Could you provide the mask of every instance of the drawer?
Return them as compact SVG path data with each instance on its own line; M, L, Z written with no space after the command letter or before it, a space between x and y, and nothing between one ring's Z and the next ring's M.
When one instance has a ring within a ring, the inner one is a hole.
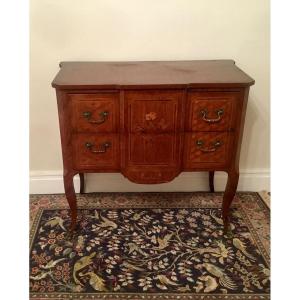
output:
M225 166L228 161L228 156L231 143L231 138L232 134L228 132L215 132L211 133L205 132L201 132L197 133L185 133L185 157L184 164L186 169L193 168L200 168L204 166Z
M182 152L182 140L183 134L169 133L144 134L126 133L121 139L124 146L124 156L122 160L122 172L125 177L132 181L137 183L154 184L167 182L175 178L180 172Z
M116 132L118 128L119 118L119 93L101 93L97 94L69 94L70 99L72 102L72 123L73 131L78 132L89 132L93 133L100 132Z
M142 165L147 166L151 165L170 166L175 164L178 159L177 157L178 153L179 141L179 137L175 134L171 134L160 134L129 134L128 139L128 165Z
M96 135L92 134L75 134L73 137L73 163L77 169L104 169L113 170L118 169L119 165L119 134L100 134Z
M183 128L183 124L181 116L182 110L183 91L129 91L125 92L125 105L126 109L125 114L125 127L127 131L136 133L141 132L145 133L166 132L173 132L180 128Z
M225 131L234 128L237 102L239 97L239 93L229 92L191 92L188 94L189 112L187 118L187 130L196 131Z

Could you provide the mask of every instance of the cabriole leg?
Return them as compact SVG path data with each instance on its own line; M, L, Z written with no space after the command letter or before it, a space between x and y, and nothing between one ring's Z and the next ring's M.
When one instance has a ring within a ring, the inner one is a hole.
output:
M214 171L209 171L209 182L210 192L214 192Z
M228 230L229 224L229 210L237 188L239 176L239 172L237 171L229 171L228 173L228 177L225 192L223 197L222 210L222 216L224 224L224 233L226 234Z
M65 175L64 176L64 180L65 194L68 201L71 212L71 223L70 230L73 232L76 226L77 216L77 203L76 198L73 181L73 174L67 174Z

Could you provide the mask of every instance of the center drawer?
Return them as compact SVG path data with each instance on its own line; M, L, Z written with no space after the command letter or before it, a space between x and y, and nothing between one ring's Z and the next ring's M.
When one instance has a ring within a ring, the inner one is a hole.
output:
M132 90L124 92L124 118L123 122L124 128L124 134L121 138L124 151L124 156L122 162L122 173L133 182L142 183L161 183L170 181L178 175L180 169L182 158L182 139L184 127L184 114L183 110L184 90Z
M151 133L174 132L183 127L182 109L183 95L183 91L150 91L125 91L125 106L126 110L125 115L125 127L126 131L134 133Z

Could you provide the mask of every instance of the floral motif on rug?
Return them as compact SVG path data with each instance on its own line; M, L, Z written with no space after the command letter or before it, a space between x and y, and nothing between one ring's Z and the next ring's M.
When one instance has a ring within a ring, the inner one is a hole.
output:
M231 220L231 234L224 235L220 207L221 195L198 193L130 193L116 194L95 194L80 196L78 201L80 206L77 233L71 237L67 229L70 224L69 213L63 195L32 196L31 204L33 217L30 256L30 290L32 299L62 298L77 299L269 299L270 285L269 252L259 234L260 226L268 227L268 223L262 223L269 219L269 211L262 203L258 195L254 193L239 194L234 201Z

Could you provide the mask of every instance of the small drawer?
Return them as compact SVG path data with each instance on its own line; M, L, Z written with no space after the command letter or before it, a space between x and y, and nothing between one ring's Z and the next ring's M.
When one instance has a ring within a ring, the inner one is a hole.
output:
M214 92L191 92L188 94L189 108L189 113L187 117L187 130L196 131L225 131L234 128L236 106L239 95L239 93L232 93L228 92L224 93Z
M118 169L119 165L119 134L100 134L96 135L90 134L77 134L73 136L73 162L77 169L103 169L114 170Z
M119 112L119 93L101 93L97 94L68 94L72 102L72 127L75 132L89 132L93 133L100 132L116 132L118 128Z
M228 156L230 145L231 137L231 133L227 132L218 133L214 132L215 133L200 132L202 133L186 133L185 138L185 168L197 168L210 165L215 166L225 166L228 161Z

